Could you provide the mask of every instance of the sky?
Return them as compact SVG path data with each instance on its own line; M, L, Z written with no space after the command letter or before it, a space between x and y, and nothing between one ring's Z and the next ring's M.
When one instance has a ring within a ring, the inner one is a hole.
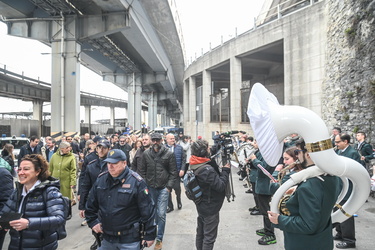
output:
M219 0L175 0L181 24L185 46L186 57L188 64L200 56L211 48L213 48L230 39L246 31L252 29L254 22L254 18L258 15L263 4L264 0L233 0L229 1ZM51 82L51 75L50 70L45 69L51 69L50 48L42 43L29 39L10 36L6 35L6 25L0 21L0 68L6 65L7 69L19 73L24 72L25 76L36 78L46 82ZM81 91L83 91L110 96L116 98L127 98L127 93L111 83L102 81L101 77L83 66L81 66ZM32 103L28 102L0 97L0 112L21 111L32 111ZM92 111L92 120L109 118L109 108L101 107L94 107ZM123 118L125 115L125 111L121 109L116 109L116 118ZM43 109L48 113L50 110L50 104L45 104ZM81 106L81 119L84 119L84 108Z
M258 16L262 7L264 0L183 0L175 0L178 11L183 33L185 45L186 56L189 62L202 55L202 48L204 53L215 47L220 45L223 37L223 42L227 41L235 37L237 28L237 35L241 34L253 28L254 18Z

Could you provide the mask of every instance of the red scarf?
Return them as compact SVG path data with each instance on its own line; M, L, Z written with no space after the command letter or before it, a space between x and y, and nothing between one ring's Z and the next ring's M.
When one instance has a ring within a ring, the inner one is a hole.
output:
M210 159L205 157L199 157L192 155L191 155L189 164L191 165L195 165L208 162L210 161Z

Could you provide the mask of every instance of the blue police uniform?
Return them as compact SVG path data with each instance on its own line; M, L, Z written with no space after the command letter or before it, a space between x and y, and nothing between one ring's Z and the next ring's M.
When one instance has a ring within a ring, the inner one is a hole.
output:
M113 177L107 172L101 174L91 189L86 206L85 216L91 229L98 223L102 223L103 235L104 240L111 243L130 243L141 241L140 227L140 223L144 224L144 240L151 241L155 239L156 235L156 226L154 221L155 213L155 205L151 197L148 192L148 188L145 182L140 175L126 167L124 171L117 177ZM110 157L111 151L115 151L115 154L121 154L115 149L110 151L107 157L108 162L117 155Z

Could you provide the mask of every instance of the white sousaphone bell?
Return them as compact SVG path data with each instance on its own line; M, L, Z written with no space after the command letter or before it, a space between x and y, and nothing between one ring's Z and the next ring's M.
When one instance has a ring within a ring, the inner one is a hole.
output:
M325 173L332 175L338 176L344 181L343 189L336 203L338 204L344 197L348 189L348 178L353 182L353 190L347 202L339 209L332 214L332 222L343 222L354 214L365 202L369 195L370 189L370 179L368 173L362 165L352 159L338 155L334 152L328 130L322 119L314 112L306 108L298 106L281 106L274 95L269 92L262 84L256 82L251 91L247 111L254 134L261 153L266 162L271 166L276 166L282 154L284 138L293 133L297 133L303 137L306 144L306 148L315 164L315 166L306 169L292 175L291 178L282 185L273 196L271 204L271 211L279 214L278 207L279 201L287 190L291 187L309 178L315 177Z

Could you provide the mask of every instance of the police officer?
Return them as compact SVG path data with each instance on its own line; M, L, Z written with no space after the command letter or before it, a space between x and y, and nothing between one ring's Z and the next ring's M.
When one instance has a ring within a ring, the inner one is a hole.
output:
M126 156L121 150L113 149L109 151L106 159L108 171L99 175L97 180L90 191L86 207L86 217L89 226L94 232L103 234L103 241L100 249L140 249L141 239L140 226L143 225L144 230L142 245L146 243L148 248L152 245L156 236L156 226L154 222L155 216L155 205L150 195L149 195L147 186L144 180L135 172L126 167Z

